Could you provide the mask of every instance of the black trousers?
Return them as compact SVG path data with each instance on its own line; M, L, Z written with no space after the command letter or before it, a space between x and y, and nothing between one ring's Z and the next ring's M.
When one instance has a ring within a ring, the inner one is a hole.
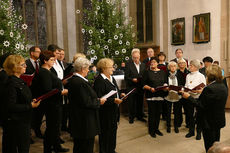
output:
M186 113L188 121L189 132L192 133L194 133L195 125L195 121L194 116L195 118L194 112L194 108L195 110L194 106L190 101L186 100L184 104L187 110L187 113Z
M188 127L189 123L188 114L187 116L188 109L186 103L186 99L182 98L178 101L181 103L181 107L180 105L181 108L179 109L180 113L179 111L180 117L179 115L179 120L180 126L183 122L183 118L182 107L183 107L185 116L185 122Z
M180 101L178 102L172 102L166 101L167 107L167 117L166 119L167 127L171 127L171 115L172 107L173 105L174 120L174 127L179 127L180 125L180 113L181 105Z
M53 147L54 148L58 148L60 145L59 135L60 135L61 111L61 105L59 105L47 104L45 109L46 123L46 129L43 143L44 145L44 153L51 153Z
M93 153L94 143L94 138L84 139L74 138L74 140L73 153Z
M144 114L143 103L143 94L141 93L135 93L131 94L128 98L129 113L129 117L130 119L134 119L135 117L139 118L143 118Z
M159 127L160 117L162 110L162 102L164 101L147 101L148 105L148 127L149 133L155 133L156 131L156 129L157 131Z
M101 134L99 136L99 147L100 151L98 152L103 153L115 153L116 145L117 128L117 123L110 129L103 129L101 130Z
M205 148L206 150L207 153L208 151L208 149L212 146L215 141L219 141L220 139L220 129L218 128L216 129L202 129L203 136Z
M30 132L31 124L29 123L21 123L20 121L15 121L11 120L4 122L3 129L2 148L2 153L29 153L30 143Z
M41 103L38 107L33 109L33 112L32 125L33 130L34 128L35 134L39 134L41 132L40 128L42 124L42 120L45 113L45 108L44 103Z

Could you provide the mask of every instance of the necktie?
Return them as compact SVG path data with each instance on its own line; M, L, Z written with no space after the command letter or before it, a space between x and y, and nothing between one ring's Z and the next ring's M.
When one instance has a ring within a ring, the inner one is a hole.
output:
M35 70L38 75L39 69L38 62L36 60L35 63Z

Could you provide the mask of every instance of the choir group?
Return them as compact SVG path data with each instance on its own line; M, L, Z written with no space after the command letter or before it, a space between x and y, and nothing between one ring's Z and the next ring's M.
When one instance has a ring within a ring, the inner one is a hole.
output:
M73 63L66 63L64 59L65 51L56 45L49 45L47 51L41 51L39 47L35 46L30 48L30 58L26 60L19 55L14 55L6 54L1 56L0 61L1 66L0 77L0 95L2 99L0 105L1 121L1 125L3 129L2 148L2 153L29 153L30 143L32 142L31 135L31 129L33 129L36 136L43 139L44 153L61 152L67 152L70 150L61 146L64 142L60 136L60 131L65 130L69 132L73 138L74 145L73 150L74 153L93 153L95 135L99 135L99 153L116 153L116 138L119 119L120 115L119 110L119 106L124 100L128 101L129 115L129 123L134 124L135 118L140 121L147 122L145 118L148 116L148 134L155 139L156 135L163 136L163 133L159 129L160 118L166 121L166 132L171 133L171 113L175 114L173 124L175 133L178 133L183 121L183 111L185 115L185 121L188 132L184 137L189 138L195 135L196 128L196 140L201 140L201 132L204 140L204 145L207 153L214 142L220 140L220 129L225 126L225 106L228 94L226 78L223 77L223 71L209 55L203 59L204 67L201 67L201 62L196 59L189 61L183 57L183 50L178 48L175 52L176 58L166 63L166 55L162 52L155 56L153 48L147 48L147 53L148 57L141 62L140 59L140 51L137 47L132 50L131 59L125 63L121 69L124 73L126 87L125 92L133 91L127 96L119 90L117 83L113 76L115 62L109 58L100 59L97 63L97 72L93 73L92 81L88 80L91 63L83 53L77 53L73 58ZM40 129L45 115L46 126L44 135ZM144 113L143 101L146 101L148 106L148 115ZM103 97L111 91L115 91L111 96Z

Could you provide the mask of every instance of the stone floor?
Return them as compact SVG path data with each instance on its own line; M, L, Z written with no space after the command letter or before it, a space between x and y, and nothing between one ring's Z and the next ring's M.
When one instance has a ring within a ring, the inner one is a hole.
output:
M165 128L166 122L161 120L160 125L160 129L164 134L164 136L157 136L157 138L153 138L148 135L147 130L147 124L139 121L135 121L134 124L128 124L128 117L122 115L119 125L117 137L117 147L116 151L119 153L205 153L203 144L203 140L195 140L195 137L189 138L185 138L185 134L186 134L188 130L183 123L182 127L179 129L180 131L177 135L172 127L172 133L167 133ZM230 144L230 127L229 123L230 119L230 112L226 112L227 125L221 132L221 142L225 142ZM36 144L32 144L30 149L30 153L42 153L43 149L42 143L42 139L34 138ZM73 144L71 139L68 133L62 132L62 138L67 142L63 146L71 149L70 153L72 153ZM95 153L99 152L98 151L97 139L96 137L95 149ZM0 134L3 133L1 129ZM1 144L0 147L1 150Z

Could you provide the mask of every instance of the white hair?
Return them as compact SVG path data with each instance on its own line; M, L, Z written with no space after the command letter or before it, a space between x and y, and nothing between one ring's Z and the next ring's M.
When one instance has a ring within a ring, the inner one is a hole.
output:
M90 66L91 64L89 60L87 58L83 57L81 57L77 58L77 59L74 63L74 68L76 72L81 72L83 68L86 68Z
M136 48L133 48L131 54L132 55L135 53L139 53L140 55L140 49Z
M168 68L170 71L170 66L172 65L176 65L177 69L178 67L178 66L176 62L172 61L171 60L168 64Z
M198 70L200 67L200 61L197 59L192 60L190 61L190 65L192 65L196 67Z

